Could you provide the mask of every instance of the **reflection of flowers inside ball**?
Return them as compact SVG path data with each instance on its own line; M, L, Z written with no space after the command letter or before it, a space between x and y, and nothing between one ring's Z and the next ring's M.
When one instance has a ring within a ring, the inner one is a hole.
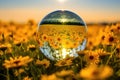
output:
M40 46L40 49L45 56L52 60L59 60L63 59L67 57L76 57L78 56L77 52L83 50L84 50L84 49L86 45L86 30L87 28L85 23L84 22L79 16L72 12L68 11L64 10L66 11L57 10L59 11L55 11L47 15L41 22L38 27L37 39Z

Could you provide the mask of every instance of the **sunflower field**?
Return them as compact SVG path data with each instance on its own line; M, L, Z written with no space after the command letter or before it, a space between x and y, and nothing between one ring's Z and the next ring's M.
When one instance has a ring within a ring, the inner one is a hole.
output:
M0 80L120 80L120 24L119 22L112 24L89 24L87 25L88 29L87 36L87 44L85 50L78 52L78 56L77 58L71 57L66 58L62 60L57 61L53 61L46 58L40 50L39 47L40 45L36 40L37 23L33 20L28 20L27 22L21 23L14 22L12 21L8 22L0 21Z

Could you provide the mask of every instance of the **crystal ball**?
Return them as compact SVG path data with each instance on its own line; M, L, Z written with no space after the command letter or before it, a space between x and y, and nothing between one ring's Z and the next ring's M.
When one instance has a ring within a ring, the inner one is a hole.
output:
M85 49L87 40L86 35L87 31L87 27L85 23L82 19L81 17L74 13L70 11L66 10L62 11L64 10L58 10L50 13L42 19L38 25L37 36L37 41L39 45L41 51L45 56L51 60L61 60L67 57L78 57L77 51L81 51Z

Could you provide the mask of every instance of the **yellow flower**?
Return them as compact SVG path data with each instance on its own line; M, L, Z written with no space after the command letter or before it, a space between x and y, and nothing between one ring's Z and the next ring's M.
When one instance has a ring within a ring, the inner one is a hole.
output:
M116 51L117 49L117 53L120 53L120 42L117 46Z
M7 43L3 44L0 44L0 50L4 51L7 50L7 49L12 47L11 44Z
M77 48L79 46L79 42L77 41L75 42L71 42L72 44L72 48Z
M33 79L27 76L22 79L24 80L33 80Z
M33 45L28 45L27 50L29 50L34 51L36 48L36 46L32 44Z
M3 66L6 68L15 68L23 66L27 66L27 64L31 62L33 59L28 56L23 57L21 56L17 57L13 57L15 58L10 57L10 60L5 60Z
M117 25L113 25L110 27L110 31L114 33L116 35L120 36L120 24L115 24Z
M24 35L21 39L21 41L25 43L28 42L28 38L25 36Z
M59 49L60 47L60 45L56 43L52 43L51 46L55 49Z
M63 70L59 72L56 72L56 76L61 77L72 76L74 74L72 70Z
M87 43L86 47L87 45L87 49L92 49L92 48L100 43L100 39L99 41L94 38L88 38Z
M111 54L107 52L102 49L96 49L95 52L99 54L100 56L104 56L109 55Z
M99 62L99 54L95 52L90 50L91 51L86 51L84 58L84 59L87 63L88 64L98 64Z
M4 55L3 54L2 50L1 52L0 50L0 56Z
M120 58L120 43L119 43L116 48L116 54L115 54L117 58Z
M80 77L81 77L87 80L101 80L105 79L109 77L113 74L113 69L108 66L102 66L98 67L97 65L89 65L89 66L85 68L80 71Z
M50 36L49 35L49 39L48 42L51 43L49 44L54 43L54 37Z
M13 45L14 43L16 46L20 46L22 42L21 40L14 39Z
M69 58L66 57L65 59L61 60L58 61L58 63L57 61L55 65L60 67L63 66L69 66L73 64L72 60L75 59L73 57L69 57Z
M43 45L43 41L39 39L37 41L39 46L42 47Z
M97 45L101 44L104 40L104 39L108 32L102 31L104 30L100 30L97 37L96 36L96 40L93 39L95 38L92 38L94 41L92 42L97 44Z
M49 39L47 34L43 34L41 37L43 41L48 41Z
M42 75L41 79L39 80L64 80L60 78L59 78L54 74L50 75Z
M19 70L15 70L14 74L16 75L14 76L17 76L25 71L23 70L25 69L17 69Z
M65 48L72 48L72 44L70 40L66 39L67 40L63 40L62 43L62 47Z
M107 32L109 33L105 33L107 34L105 35L102 37L100 37L104 40L102 40L102 44L107 45L115 45L113 44L118 43L119 40L117 38L112 32Z
M13 50L11 49L13 48L9 48L6 50L6 54L11 54Z
M38 65L42 65L46 68L48 68L50 64L50 61L46 59L42 59L44 60L39 61L41 60L37 60L36 63Z
M107 66L100 66L99 69L101 71L101 75L100 73L99 78L103 80L104 79L108 77L113 75L113 69L111 67Z
M4 52L6 50L7 50L8 47L5 45L0 45L0 50Z
M58 37L55 37L55 41L59 44L61 44L63 39L61 39L63 38L58 35L55 35Z
M77 41L81 43L83 41L84 37L85 36L79 35L77 33L73 36L75 36L75 41Z

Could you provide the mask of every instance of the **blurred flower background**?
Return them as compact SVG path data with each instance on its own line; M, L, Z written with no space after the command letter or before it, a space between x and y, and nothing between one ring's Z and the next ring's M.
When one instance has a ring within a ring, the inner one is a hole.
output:
M47 5L47 2L41 0L39 5L37 0L36 6L40 7L41 8L37 11L35 7L32 8L29 6L35 6L35 3L31 3L36 1L34 1L30 0L29 5L26 3L13 0L11 1L6 0L6 1L1 0L0 3L0 57L0 79L3 80L119 80L120 78L120 24L119 19L120 21L120 17L119 15L120 11L118 10L120 6L118 5L119 1L115 0L112 3L112 0L104 0L106 1L101 0L100 3L98 0L94 1L95 5L90 7L91 4L92 6L92 0L87 1L89 0L84 1L80 0L59 0L60 2L58 5L57 1L50 0L46 0L51 4ZM78 52L78 56L77 58L71 57L66 58L62 60L56 61L52 61L45 57L39 49L39 47L43 44L36 41L36 33L38 26L38 20L42 18L46 14L52 10L52 11L55 9L69 9L81 14L87 23L88 30L87 35L87 44L85 50L83 51ZM49 7L54 4L53 3L53 1L56 7L57 8ZM38 13L38 15L37 15L31 12L33 12ZM25 9L29 9L31 8L31 11L29 10L28 11ZM36 15L37 17L33 16L30 15ZM23 16L21 15L25 15L28 17ZM103 16L103 12L105 13ZM74 4L71 6L69 5ZM68 6L65 5L68 4ZM65 3L67 4L62 4ZM79 9L77 8L80 7Z
M1 21L0 24L0 77L1 79L14 80L12 79L21 80L70 80L74 80L72 79L79 80L83 80L81 79L88 80L104 80L102 79L109 80L118 80L120 77L120 27L120 23L108 24L88 24L87 43L85 50L83 51L78 52L79 57L75 58L73 57L69 57L62 60L56 61L52 61L47 58L40 52L39 47L42 43L38 44L36 40L36 35L37 23L33 20L29 20L28 22L23 24L15 22L5 22Z

